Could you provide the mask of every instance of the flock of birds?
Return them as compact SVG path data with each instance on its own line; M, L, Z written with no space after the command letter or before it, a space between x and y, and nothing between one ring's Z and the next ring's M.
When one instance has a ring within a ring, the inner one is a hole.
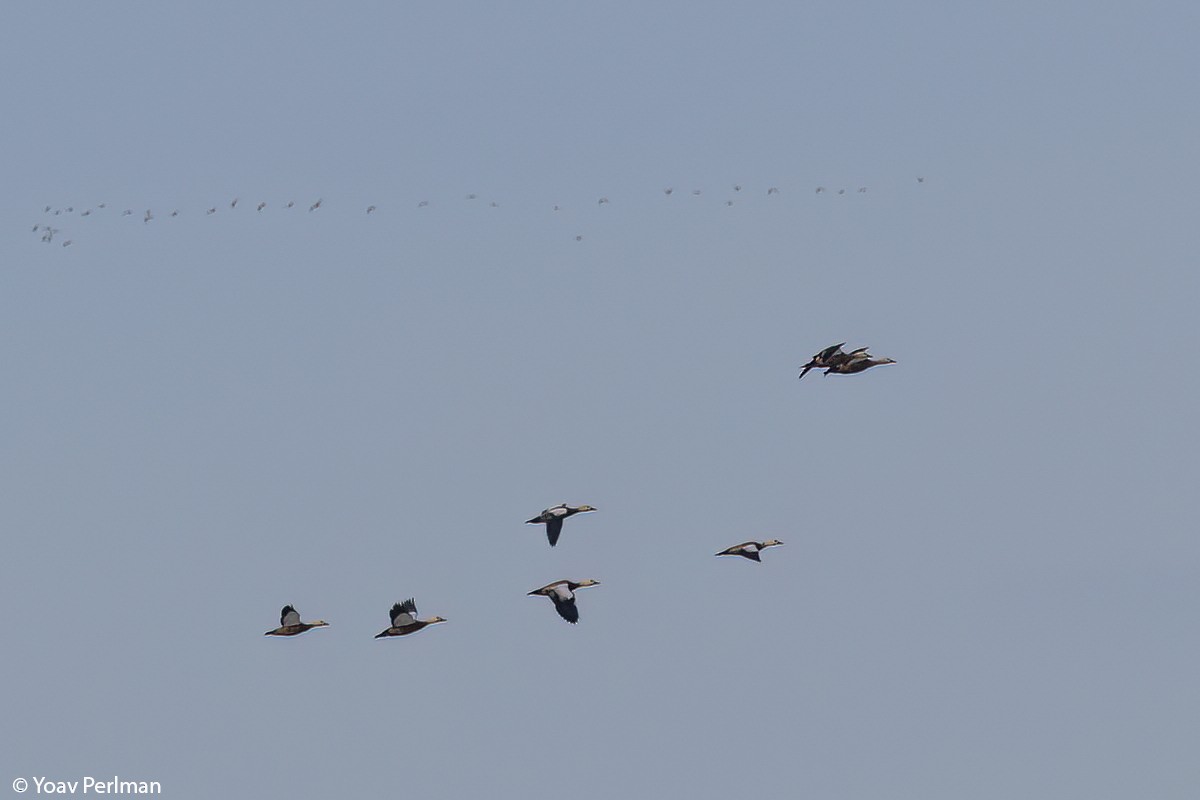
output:
M865 347L845 353L845 342L825 348L815 355L801 368L800 379L812 369L824 368L824 374L857 374L875 366L897 363L892 358L873 358ZM562 579L531 591L526 595L550 598L559 617L572 624L578 623L579 617L575 592L580 589L600 585L599 580L587 579L576 581ZM447 620L439 616L419 620L415 598L392 605L389 614L390 625L374 638L406 636ZM552 548L559 542L566 519L577 514L598 511L591 505L570 506L564 502L546 509L525 523L544 525L549 544ZM266 636L295 636L315 628L329 626L325 620L303 622L298 611L290 604L282 608L279 627L266 632ZM761 563L761 553L768 548L783 545L782 541L773 538L763 541L747 541L732 546L715 554L719 556L737 556Z
M60 225L65 225L64 218L85 218L110 213L106 202L100 202L93 207L59 206L46 205L43 209L43 216L57 218L35 223L32 227L32 232L39 235L44 244L59 242L63 248L74 245L74 239L67 237ZM145 225L160 219L153 209L146 209L140 214L130 208L126 208L117 215L121 218L141 219ZM740 197L746 188L741 184L733 184L731 188L734 193L722 202L726 206L735 206L735 198ZM848 188L828 189L824 186L815 186L815 195L847 195ZM364 210L365 217L373 217L379 213L379 205L367 204ZM323 198L318 198L308 206L308 212L315 212L321 209L324 202ZM770 186L764 191L767 198L781 194L780 186ZM180 217L183 212L175 207L169 213L161 212L168 220ZM256 212L260 214L270 207L266 201L259 201L254 207ZM428 199L422 199L415 202L416 209L428 208L432 202ZM219 207L214 205L203 211L204 217L218 214ZM611 204L608 196L599 196L596 201L597 207ZM239 208L240 198L235 196L228 204L229 211ZM298 207L294 199L280 205L285 211ZM663 194L668 198L676 193L675 188L669 186L662 189ZM479 200L479 194L469 193L463 198L469 202ZM547 207L553 212L562 211L564 207L556 203ZM854 193L863 194L869 190L867 186L858 186ZM689 191L693 196L702 196L703 190L696 188ZM494 200L488 202L491 208L498 208L500 204ZM583 234L575 234L575 241L583 241ZM916 183L924 183L924 177L916 177Z

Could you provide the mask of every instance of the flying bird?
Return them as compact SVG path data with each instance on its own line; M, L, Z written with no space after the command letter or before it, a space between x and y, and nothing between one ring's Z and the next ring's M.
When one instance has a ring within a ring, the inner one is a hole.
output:
M144 223L148 223L150 221L154 218L151 210L146 210L144 217Z
M322 199L318 199L309 209L309 213L319 208L323 202Z
M761 542L751 541L732 546L714 555L717 556L741 556L757 562L761 562L760 553L767 548L775 546L779 546L784 543L775 539L771 539Z
M376 206L375 205L371 205L367 207L366 212L368 215L372 213L376 210Z
M767 194L770 195L775 194L779 194L780 190L776 187L771 187L767 190Z
M845 344L845 342L828 347L813 356L807 364L803 366L799 378L803 378L806 373L812 369L830 367L839 356L845 356L841 349Z
M557 613L565 620L572 624L576 624L579 618L579 614L575 601L575 590L600 584L598 580L586 579L579 582L574 582L567 580L560 580L528 593L527 596L542 596L549 597L553 602Z
M261 212L266 206L267 205L265 201L263 201L258 204L256 208L256 211Z
M415 599L411 598L401 603L394 604L390 612L391 626L375 636L376 639L385 637L402 636L414 633L430 625L447 621L446 619L436 616L427 620L418 620Z
M236 206L240 198L235 197L231 202L230 205L231 209L236 208Z
M210 207L206 212L207 215L210 215L215 214L217 209L214 207Z
M62 243L62 247L67 247L71 245L72 245L73 241L71 240L67 240Z
M611 201L606 197L601 197L598 201L599 206L600 205L607 204Z
M673 187L668 187L663 190L664 194L668 196L672 195L673 191Z
M852 352L846 360L831 365L825 370L824 375L835 374L855 374L876 366L896 363L894 359L888 358L873 358L866 351L866 347L861 350Z
M286 208L290 208L294 207L295 203L294 201L289 201L285 206Z
M329 624L322 620L307 623L301 622L301 616L292 605L287 605L282 608L280 623L280 627L266 632L264 636L295 636L314 628L325 627Z
M560 536L564 519L578 513L596 511L597 509L589 505L582 505L578 507L571 507L564 503L545 509L537 516L528 520L526 524L545 524L547 536L550 546L555 546Z

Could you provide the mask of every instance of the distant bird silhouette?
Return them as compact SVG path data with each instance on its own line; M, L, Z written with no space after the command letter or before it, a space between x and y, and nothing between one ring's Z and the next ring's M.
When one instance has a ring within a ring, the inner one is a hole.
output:
M702 194L702 190L698 189L693 189L692 194L696 196L700 196Z
M294 207L295 203L294 201L289 201L285 206L286 208L290 208Z
M240 198L235 197L231 202L230 205L231 209L236 208L236 206Z
M866 193L867 191L867 187L863 186L865 187L859 187L857 191L860 193Z
M171 212L170 216L172 217L176 217L179 215L179 211L176 209Z
M100 203L97 208L102 208L100 209L106 208L106 203Z
M402 636L414 633L430 625L445 622L446 619L436 616L427 620L417 620L417 611L414 598L408 600L394 605L390 612L391 626L375 636L375 638Z
M67 213L72 213L73 211L73 207L69 207L66 209Z
M607 204L611 201L606 197L601 197L598 201L599 206L600 205Z
M62 243L62 247L67 247L73 244L73 240L67 240Z
M132 211L131 209L127 209L122 213L122 217L131 216L133 212Z
M735 204L733 200L728 200L724 204L728 207L730 207Z
M314 628L329 626L327 622L320 620L307 623L301 622L300 614L290 605L285 605L281 612L280 627L267 632L264 636L295 636Z
M367 215L372 213L376 210L376 206L372 205L371 205L367 207L366 211Z
M214 207L210 207L206 212L207 215L211 215L216 213L217 209Z
M839 195L844 195L846 191L844 188L843 189L839 189L838 192Z
M557 613L565 620L572 624L576 624L580 616L575 602L574 590L599 585L599 581L592 579L586 579L578 582L566 580L561 580L527 593L528 596L544 596L550 598L553 602Z
M152 213L149 209L145 211L144 219L144 223L147 223L155 218Z
M742 190L742 186L738 184L734 184L733 188L735 192L739 192Z
M477 195L473 193L466 195L466 200L472 200L477 199Z
M81 213L81 217L86 217L91 215L92 211L89 209L87 210L86 210Z
M490 204L491 209L492 208L497 208L500 206L499 205L496 201L492 201Z
M918 176L916 179L918 183L923 183L925 179L922 177Z
M51 206L47 205L44 209L44 213L49 213L51 210Z
M673 191L673 188L669 187L668 187L663 190L664 194L668 196L672 195Z
M267 205L265 201L263 201L258 204L256 208L256 211L261 212L266 206Z
M582 235L576 235L575 237L575 241L580 242L584 239Z
M427 207L429 205L429 201L427 200L422 200L418 202L417 207L419 208L423 207Z
M309 213L320 208L323 200L319 198L309 209Z
M816 188L815 193L818 194L822 193L826 190L823 186L819 186L817 187Z
M779 194L780 190L776 187L772 187L767 190L767 194L770 195L775 194Z

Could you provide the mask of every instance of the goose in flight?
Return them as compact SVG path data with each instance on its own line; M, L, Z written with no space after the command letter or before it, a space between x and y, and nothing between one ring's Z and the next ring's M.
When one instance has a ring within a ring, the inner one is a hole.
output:
M564 519L578 513L596 511L597 509L589 505L582 505L578 507L571 507L563 503L556 506L545 509L537 516L528 520L526 524L545 524L547 536L550 546L555 546L561 533Z
M757 562L761 562L760 554L762 550L770 547L783 545L783 542L775 539L770 539L762 542L750 541L735 545L714 555L719 556L734 555L743 557Z
M442 617L436 616L426 620L418 620L415 599L411 598L401 603L394 604L390 612L391 626L375 636L376 639L380 638L409 635L416 632L427 626L448 621Z
M318 627L325 627L329 624L322 620L307 623L301 622L301 617L292 605L287 605L282 608L281 614L280 627L267 632L263 635L270 636L294 636Z
M823 368L831 366L834 360L841 356L845 356L841 349L845 344L845 342L825 348L814 356L806 365L803 365L799 378L803 378L808 371L814 368Z
M831 365L825 370L824 375L835 374L855 374L876 366L896 363L894 359L885 357L881 358L873 358L866 351L867 347L853 352L845 359Z
M549 597L553 602L557 613L565 620L572 624L576 624L579 618L579 614L575 601L575 590L600 584L598 580L586 579L579 582L560 580L528 593L528 596L542 596Z
M320 208L323 200L319 198L309 209L309 213Z

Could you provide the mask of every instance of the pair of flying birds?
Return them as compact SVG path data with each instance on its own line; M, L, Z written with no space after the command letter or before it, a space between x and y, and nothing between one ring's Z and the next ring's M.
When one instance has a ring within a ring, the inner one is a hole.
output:
M447 621L439 615L426 620L418 620L415 600L411 598L409 600L393 605L390 612L391 625L374 638L380 638L407 635L418 631L430 625ZM272 636L294 636L315 628L329 626L324 620L309 622L302 622L299 612L291 605L286 605L281 612L280 627L267 632L263 635Z
M875 366L896 363L893 359L885 357L881 358L875 358L870 355L867 347L860 348L847 353L842 350L846 342L826 348L813 356L809 362L802 367L802 371L798 377L802 379L808 371L815 368L824 368L824 374L855 374Z

